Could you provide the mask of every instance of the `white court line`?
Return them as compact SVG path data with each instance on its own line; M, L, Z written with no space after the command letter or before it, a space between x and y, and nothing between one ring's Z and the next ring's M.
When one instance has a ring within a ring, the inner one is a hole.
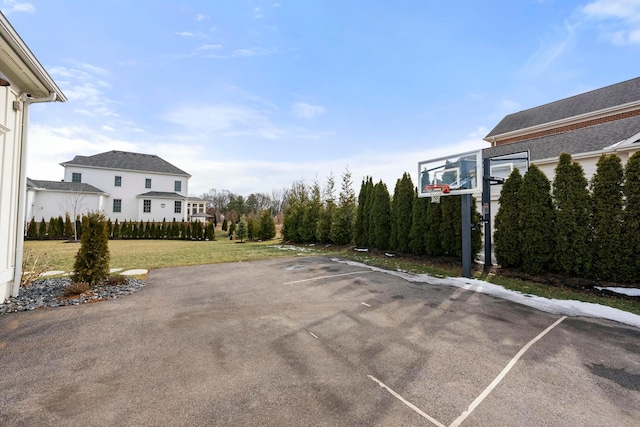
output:
M313 333L309 331L308 332L309 334L315 338L318 339L318 336L317 336Z
M295 281L283 283L284 285L300 283L304 282L324 279L345 276L350 275L361 274L372 273L376 271L370 270L362 270L364 271L360 271L340 274L334 275L317 277Z
M492 382L469 406L467 410L462 413L449 427L455 427L459 426L501 381L524 353L534 344L561 322L567 318L567 316L563 316L542 332L523 347L514 357L509 363Z
M361 302L361 304L367 307L371 307L372 306L364 302Z
M370 375L367 376L377 383L383 388L385 389L395 397L413 410L420 415L435 425L439 427L447 427L441 423L437 420L425 413L413 404L405 399L393 390L383 383L376 378Z

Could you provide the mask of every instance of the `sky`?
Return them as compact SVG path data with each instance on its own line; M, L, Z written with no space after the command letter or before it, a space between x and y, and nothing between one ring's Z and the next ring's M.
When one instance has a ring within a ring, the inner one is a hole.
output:
M31 179L63 180L63 161L113 150L155 154L192 175L187 192L196 197L214 188L244 195L288 188L296 181L325 184L329 175L334 175L339 189L342 175L349 170L356 194L365 175L386 183L391 193L404 172L409 172L416 184L418 161L489 147L483 139L505 115L640 76L640 0L485 0L440 2L423 0L181 0L0 0L0 9L67 97L67 103L36 104L31 107L27 174Z

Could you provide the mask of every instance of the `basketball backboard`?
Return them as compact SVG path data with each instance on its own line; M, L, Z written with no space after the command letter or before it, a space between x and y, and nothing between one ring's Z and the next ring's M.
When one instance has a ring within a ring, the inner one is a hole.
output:
M418 163L419 197L432 197L434 190L438 197L442 196L480 193L482 186L482 150L467 152L434 159L422 161Z
M518 169L521 175L523 175L528 171L529 163L529 152L527 151L492 157L490 159L490 167L489 176L492 178L499 178L506 180L514 169ZM492 183L498 183L500 182L492 181Z

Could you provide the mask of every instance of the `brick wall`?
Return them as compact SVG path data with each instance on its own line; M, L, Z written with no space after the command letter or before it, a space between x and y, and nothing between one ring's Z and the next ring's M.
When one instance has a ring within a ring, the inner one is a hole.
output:
M515 137L496 141L495 145L498 146L516 142L519 142L527 140L574 130L609 122L615 121L632 117L640 116L640 110L635 110L627 112L599 118L586 121L558 127Z

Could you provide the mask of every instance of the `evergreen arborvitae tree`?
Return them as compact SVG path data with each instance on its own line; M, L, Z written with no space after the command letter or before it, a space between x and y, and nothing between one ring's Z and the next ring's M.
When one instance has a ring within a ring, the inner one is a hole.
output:
M231 222L229 226L229 236L233 236L236 231L237 226L235 222Z
M112 234L114 238L119 238L121 234L120 231L120 223L119 225L118 220L117 217L113 225L113 230Z
M192 238L196 239L197 240L201 240L203 236L203 227L202 223L198 220L195 221L195 222L191 224L192 226Z
M552 186L552 193L555 210L555 222L554 226L555 244L552 268L557 271L566 275L579 276L584 276L591 262L590 255L591 225L590 221L591 209L591 203L587 180L582 167L579 163L572 161L571 155L563 152L555 169L555 174Z
M302 233L302 228L304 212L309 200L308 190L303 181L298 181L293 184L287 195L286 208L284 209L283 230L282 228L283 238L285 241L302 242L303 238Z
M108 238L111 238L112 236L113 225L110 219L108 219L106 223L107 230L108 234Z
M426 253L426 240L428 228L428 221L427 223L428 212L427 212L430 207L430 200L425 197L418 197L415 192L412 207L412 216L409 247L410 252L415 255L422 255Z
M130 237L129 232L129 222L126 220L125 220L122 225L121 230L121 237L126 239Z
M215 239L215 227L214 223L210 222L209 222L206 227L205 232L205 238L209 241L214 241Z
M365 246L374 246L374 222L372 218L372 210L374 202L375 194L375 186L372 177L368 178L366 191L365 214L363 227L364 237L363 242Z
M373 200L370 219L373 225L372 246L380 250L385 250L389 248L389 239L391 228L391 202L389 193L385 184L380 180L374 187L373 196Z
M320 183L315 179L310 189L309 195L309 199L305 205L302 214L302 220L300 230L301 241L305 243L312 243L316 242L317 226L322 205Z
M531 165L523 178L522 185L518 194L520 213L520 239L522 251L522 267L525 272L532 274L540 274L548 271L554 251L554 211L551 196L550 182L544 173L535 165Z
M247 238L248 232L248 226L247 221L245 215L242 215L239 220L236 232L236 238L240 240L242 242L243 240Z
M38 227L35 220L35 217L32 217L31 221L29 223L27 230L27 238L32 239L34 239L38 237Z
M55 238L62 238L64 234L64 221L61 215L56 220Z
M429 256L435 257L443 255L443 249L441 244L440 235L441 234L440 230L442 222L442 216L443 218L441 203L434 203L429 200L429 206L426 215L426 223L427 225L424 244L425 249L425 253Z
M253 213L247 218L247 239L251 240L256 239L257 235L259 232L259 224L256 218ZM315 232L314 235L315 237Z
M110 256L108 244L108 237L105 217L99 213L90 213L83 218L81 244L75 259L73 277L74 282L86 282L92 284L96 284L109 275L109 266Z
M316 233L317 241L324 244L328 244L331 243L331 225L333 216L337 207L335 201L335 180L333 175L331 172L327 179L327 183L323 192L323 204L318 221Z
M517 168L512 171L510 175L504 183L501 190L499 200L499 207L494 220L494 226L493 241L495 245L495 255L498 263L501 267L508 268L514 267L519 268L522 266L522 256L520 216L520 201L519 196L523 181L522 176Z
M69 239L73 238L73 227L71 219L69 213L66 213L65 215L64 232L64 234L63 232L65 238Z
M163 218L163 220L161 226L161 231L159 235L160 238L168 238L168 232L166 218Z
M356 198L352 186L351 173L347 168L342 176L342 181L341 190L339 196L339 202L332 219L331 234L331 238L334 243L340 245L347 245L353 243L353 237L356 209Z
M640 280L640 151L633 154L627 162L625 169L625 176L624 193L626 204L624 214L624 228L626 255L623 263L626 267L624 281L631 283L638 283Z
M593 210L593 235L592 256L593 261L591 273L592 277L598 280L607 280L618 281L622 279L624 275L620 257L624 252L624 246L622 241L623 201L623 183L624 171L620 158L614 154L603 154L598 161L596 172L592 178L591 183Z
M47 237L47 226L45 221L43 217L39 225L39 227L38 234L40 239L46 239Z
M358 202L356 212L356 217L354 227L354 242L356 246L367 246L365 231L364 229L365 225L365 218L369 216L369 212L366 211L365 207L367 199L367 187L368 181L370 177L366 177L362 182L360 190L358 197Z
M259 218L258 233L257 237L262 240L268 240L273 239L276 235L276 228L275 221L269 209L267 209L260 212Z
M462 223L461 200L461 196L447 196L441 198L440 206L442 214L440 226L440 242L443 254L447 256L461 256L462 252Z
M410 174L405 172L402 178L398 180L395 187L391 209L391 226L390 245L391 249L404 253L409 252L410 236L413 213L412 207L415 197L415 189Z
M76 218L75 222L74 231L75 236L74 237L75 240L79 240L81 238L82 230L82 220L79 214Z
M223 221L223 222L221 227L222 231L227 231L228 229L228 223L226 217Z

